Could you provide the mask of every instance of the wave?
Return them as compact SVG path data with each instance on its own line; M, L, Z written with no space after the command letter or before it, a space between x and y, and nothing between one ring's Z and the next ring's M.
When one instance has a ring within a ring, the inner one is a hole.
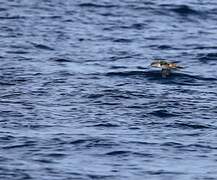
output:
M62 58L52 58L49 60L59 62L71 62L71 60L70 59Z
M46 50L54 50L54 48L48 46L43 44L31 43L34 47L39 49Z
M117 39L114 39L113 42L124 43L130 43L134 40L131 39L121 38Z
M217 78L198 76L200 75L190 75L185 73L179 72L172 72L171 75L166 78L163 78L160 71L142 71L136 70L134 71L124 71L110 72L106 73L106 76L119 76L123 77L136 76L140 76L144 78L146 78L151 81L158 80L158 82L175 84L184 85L190 85L195 86L202 85L200 84L204 81L216 81L217 83Z
M198 54L198 57L199 61L200 61L204 63L206 63L212 61L216 61L217 59L217 53L213 52L209 53L202 53Z
M194 9L188 5L182 4L184 5L175 5L167 4L163 4L159 6L166 8L165 9L173 12L178 14L182 16L193 15L199 15L200 13L200 12Z
M189 129L205 129L209 128L213 129L215 127L205 124L198 124L190 122L177 122L177 123L166 125L168 127L178 128Z
M155 110L157 111L153 111L149 113L149 114L162 118L170 117L179 116L178 114L169 112L170 111L164 110Z
M117 7L117 5L107 4L103 4L89 3L81 3L77 5L80 7L85 7L100 8L112 8Z
M185 5L180 5L178 6L170 9L172 10L172 11L178 14L186 16L184 15L196 15L200 13L189 6Z

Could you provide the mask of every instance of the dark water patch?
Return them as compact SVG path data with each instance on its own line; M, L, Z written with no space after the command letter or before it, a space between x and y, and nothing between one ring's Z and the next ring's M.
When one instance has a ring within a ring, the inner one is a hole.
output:
M5 135L7 136L0 136L0 141L3 142L11 142L16 139L15 137L10 135Z
M83 42L81 41L89 40L91 39L79 38L78 37L78 41Z
M160 78L162 77L160 71L142 71L137 70L133 71L123 71L109 72L105 75L110 76L127 76L125 77L132 76L144 76L156 78Z
M187 173L182 172L168 171L160 170L158 171L145 171L146 174L153 175L162 175L160 176L165 175L183 175Z
M121 71L123 72L119 71L117 72L110 72L106 73L106 76L125 76L125 77L137 75L143 75L146 73L143 71Z
M217 149L216 145L215 147L213 146L206 145L200 144L190 144L185 147L193 148L197 149L198 151L198 149L207 150L216 150Z
M91 141L90 141L84 145L84 147L89 148L90 148L100 147L105 148L103 147L112 148L118 145L114 143L109 141L101 141L97 140L93 140Z
M113 30L119 27L120 29L124 29L129 30L130 29L139 30L143 30L144 29L146 24L142 23L134 23L130 25L121 25L117 27L112 27L112 29L106 29L108 30L112 30L113 28Z
M193 152L198 151L210 152L212 150L216 150L217 148L217 147L206 145L200 144L184 144L172 142L167 142L160 145L163 146L164 146L168 148L169 147L171 147L179 149L181 151L189 151Z
M53 61L60 62L71 62L71 60L66 58L52 58L49 60Z
M17 84L10 82L0 81L0 85L3 86L13 86Z
M7 53L12 54L28 54L30 52L18 50L16 51L6 51Z
M19 77L13 80L13 81L17 83L22 83L28 81L27 77Z
M142 4L130 3L125 7L132 9L133 11L133 13L138 12L143 12L143 14L145 10L146 12L146 13L151 11L153 14L153 12L157 13L159 10L156 8L155 7L157 6L154 1L153 3L151 2L146 2Z
M119 127L120 125L112 123L98 123L90 126L97 127L101 127L110 128Z
M142 23L136 23L132 24L130 28L138 30L143 30L144 28L144 24Z
M196 137L198 137L202 135L202 133L200 132L196 132L192 131L194 132L188 132L190 133L183 134L183 136Z
M28 81L28 79L22 78L16 78L18 79L14 79L2 80L0 78L0 85L3 86L12 86L19 85Z
M199 124L198 122L198 124L191 122L177 122L177 123L166 125L168 127L178 128L187 129L196 129L194 130L201 129L214 129L212 128L216 129L217 128L206 124Z
M35 159L33 160L40 163L51 164L55 163L52 159L48 158L37 158L39 159Z
M127 127L129 128L127 129L134 130L140 130L141 128L136 125L134 126Z
M6 162L4 163L9 162L12 160L9 158L7 158L0 156L0 161L2 162Z
M154 158L155 156L156 155L150 153L146 153L140 152L142 153L138 152L133 152L132 155L137 156L143 158Z
M68 141L67 143L74 145L78 148L86 148L103 147L108 147L112 148L114 146L119 146L116 143L108 139L97 138L93 137L86 137L86 138L74 140L72 141ZM87 126L90 127L92 126Z
M114 39L113 42L120 43L130 43L134 40L131 39L121 38L117 39Z
M25 168L25 170L21 168L21 169L18 167L13 168L13 169L9 167L0 167L0 177L1 179L14 180L30 180L34 178L30 175L30 172L29 174Z
M107 180L114 179L117 177L113 175L106 175L92 174L87 174L86 176L91 179L96 180L103 180L101 179Z
M40 19L53 19L54 20L63 18L61 17L63 16L54 15L52 16L41 16Z
M28 127L29 129L36 130L47 128L52 128L53 126L54 125L44 124L29 124Z
M71 141L70 144L76 145L79 144L77 145L85 143L88 141L84 139L79 139L77 140Z
M118 150L116 151L111 151L106 153L105 155L114 156L120 156L127 155L131 154L131 151Z
M170 10L171 11L172 11L182 16L195 15L197 15L201 13L191 7L187 5L175 5L163 4L160 6Z
M59 158L63 158L67 156L67 154L61 153L57 153L53 152L55 153L49 153L44 155L45 157L56 158L54 159Z
M170 147L170 146L176 148L180 148L184 146L183 144L175 142L166 142L162 144L161 145L161 146Z
M105 95L108 95L113 97L120 96L121 97L125 95L133 95L133 92L129 91L127 91L116 89L106 89L101 92Z
M53 51L55 49L53 48L48 46L48 45L33 43L31 43L35 48L45 50Z
M118 14L115 13L111 11L109 12L99 12L100 15L106 17L119 17ZM105 30L111 31L116 29L114 28L116 27L111 26L107 27L102 29Z
M109 68L111 69L126 69L128 67L124 66L118 66L114 65Z
M143 109L144 107L140 105L129 105L131 106L127 106L127 108L134 109Z
M9 16L0 16L0 20L13 20L24 19L27 17L21 16L11 16L7 15Z
M162 50L167 50L172 49L174 48L168 45L159 45L158 48Z
M19 50L17 51L22 51L26 50L24 51L29 50L32 48L29 44L13 44L9 46L11 47L10 48L15 50L13 51ZM6 51L9 52L11 51Z
M149 68L141 66L136 66L136 69L141 70L147 70Z
M5 11L9 10L6 8L0 8L0 12Z
M181 15L196 14L200 14L198 12L189 6L185 5L181 5L177 7L172 9L171 10Z
M148 114L152 115L163 118L169 117L180 116L175 113L170 113L169 111L165 110L158 110L154 111Z
M43 96L48 95L49 97L49 93L44 89L39 89L37 90L33 90L31 91L31 95L41 97L39 96ZM48 84L46 83L46 85L42 85L46 87Z
M104 96L104 94L89 94L91 95L87 95L86 97L92 99L96 99L100 98Z
M217 81L217 78L207 77L205 77L197 75L181 74L185 77L189 77L188 78L204 81L208 81L206 82L211 81Z
M213 53L202 53L198 54L198 58L200 62L207 63L211 61L217 61L217 53L211 52Z
M213 45L208 46L204 45L204 46L196 44L191 45L194 46L194 49L199 50L216 50L217 48L217 46L211 46ZM207 54L202 53L204 54L198 54L199 59L201 57L199 56L204 56Z
M54 144L63 145L67 142L66 141L60 138L56 137L55 138L51 138L49 141ZM60 149L58 149L58 151L63 151Z
M58 79L54 78L56 79L52 79L50 82L50 86L52 84L57 84L55 85L60 84L65 84L66 82L66 78L64 77L59 77Z
M140 140L135 140L133 141L129 140L128 143L132 144L136 144L140 146L142 145L149 146L153 146L151 147L155 146L158 146L160 144L157 143L144 141L142 140L138 141Z
M87 98L95 100L100 99L104 97L105 98L110 97L116 99L116 100L121 99L130 99L134 97L134 98L138 97L142 97L144 96L130 91L123 91L116 89L105 89L98 93L89 94L84 96L84 97L88 97ZM119 84L116 86L122 86L127 84L125 83L123 84Z
M122 104L123 103L117 102L106 102L102 101L97 103L101 104L100 103L102 104L100 105L109 106L118 106Z
M70 71L61 70L55 73L56 75L61 77L62 79L63 77L63 81L64 80L69 77L71 77L75 75L74 73Z
M30 143L31 144L27 143L23 143L25 144L17 144L4 146L1 148L6 149L14 149L27 148L28 146L31 147L34 145Z
M95 3L81 3L77 5L80 7L85 7L89 8L87 7L92 8L111 8L118 7L118 5L106 4L107 3L101 4L97 3L99 4Z
M195 81L197 80L191 79L184 79L178 80L180 79L176 79L172 80L166 83L179 85L186 86L202 86L202 83L200 82Z

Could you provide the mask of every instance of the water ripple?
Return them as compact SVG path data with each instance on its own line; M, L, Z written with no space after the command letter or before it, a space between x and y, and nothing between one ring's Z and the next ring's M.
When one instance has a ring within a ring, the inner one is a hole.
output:
M0 13L0 61L0 179L18 180L25 179L46 179L50 180L69 179L112 179L116 180L129 179L216 179L216 156L217 152L216 133L217 100L216 47L216 7L217 3L206 0L200 1L148 1L130 0L114 1L102 0L68 1L50 0L42 1L12 0L1 2ZM164 78L159 70L150 67L150 63L157 58L168 59L184 66L180 71L173 71L170 76Z

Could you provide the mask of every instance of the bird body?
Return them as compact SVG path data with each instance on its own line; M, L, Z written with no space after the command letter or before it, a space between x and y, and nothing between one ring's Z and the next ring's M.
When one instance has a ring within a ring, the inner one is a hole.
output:
M183 67L176 64L176 63L164 61L165 60L158 60L151 63L152 68L153 67L156 67L164 69L178 69L183 68Z
M177 70L183 68L183 67L176 64L177 63L170 62L163 60L157 60L151 63L152 68L153 67L162 68L161 73L163 78L164 77L169 76L171 74L171 70Z

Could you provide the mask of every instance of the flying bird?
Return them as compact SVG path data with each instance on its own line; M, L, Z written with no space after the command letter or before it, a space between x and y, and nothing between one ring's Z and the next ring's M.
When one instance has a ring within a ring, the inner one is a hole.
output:
M162 77L166 77L170 75L171 74L171 70L179 70L183 68L183 66L178 65L175 63L163 60L155 60L155 61L151 63L151 65L152 67L161 68L161 71Z

